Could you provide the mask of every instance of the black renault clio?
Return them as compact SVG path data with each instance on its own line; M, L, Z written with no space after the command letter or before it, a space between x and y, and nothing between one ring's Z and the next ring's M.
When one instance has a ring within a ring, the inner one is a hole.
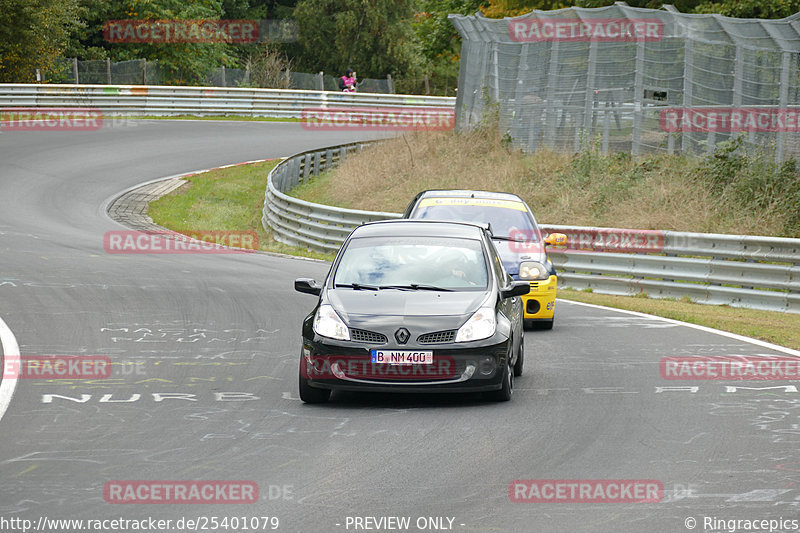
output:
M332 390L407 392L488 392L501 402L511 399L514 377L522 374L524 355L521 296L530 290L529 282L514 282L505 270L486 226L453 222L398 220L365 224L354 229L340 249L323 284L311 279L296 279L295 290L319 296L318 304L303 322L303 342L299 375L300 398L307 403L327 402Z

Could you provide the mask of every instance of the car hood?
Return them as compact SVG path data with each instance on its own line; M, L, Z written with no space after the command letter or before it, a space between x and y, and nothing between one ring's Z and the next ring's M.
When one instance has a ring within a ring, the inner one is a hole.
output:
M533 243L516 241L496 240L492 240L500 255L503 265L509 275L516 276L519 272L519 266L522 261L537 261L542 263L546 263L546 255L543 247L541 243Z
M486 296L486 291L456 291L452 292L400 290L388 289L374 291L368 290L334 289L327 292L328 301L348 324L352 325L365 319L381 317L455 317L464 318L476 311Z

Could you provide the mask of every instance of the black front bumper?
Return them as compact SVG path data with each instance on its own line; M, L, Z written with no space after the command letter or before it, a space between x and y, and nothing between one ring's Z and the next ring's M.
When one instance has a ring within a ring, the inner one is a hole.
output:
M505 368L508 364L511 341L507 337L497 334L490 339L467 343L451 343L436 345L397 346L390 349L407 350L427 350L433 352L433 365L395 365L370 363L370 350L385 346L371 346L364 343L331 340L315 335L313 339L304 337L300 365L300 374L311 387L336 390L419 393L478 392L499 390L502 386Z

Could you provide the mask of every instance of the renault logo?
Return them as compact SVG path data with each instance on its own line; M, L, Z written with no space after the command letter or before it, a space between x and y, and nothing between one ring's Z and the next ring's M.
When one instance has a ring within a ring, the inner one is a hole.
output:
M396 331L394 336L399 344L406 344L410 337L409 331L405 328L401 328Z

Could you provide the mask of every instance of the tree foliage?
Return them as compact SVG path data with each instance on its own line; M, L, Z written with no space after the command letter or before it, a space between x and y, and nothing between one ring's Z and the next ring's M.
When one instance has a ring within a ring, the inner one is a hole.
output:
M76 0L3 0L0 10L0 82L34 82L36 68L44 71L49 70L57 59L61 57L67 45L70 33L78 28L80 24L77 14Z
M415 3L411 0L301 0L295 9L294 16L298 25L299 40L293 51L299 67L309 72L323 71L335 73L342 72L347 68L354 68L360 77L384 77L388 74L408 73L416 70L420 63L419 43L412 30L411 24Z

